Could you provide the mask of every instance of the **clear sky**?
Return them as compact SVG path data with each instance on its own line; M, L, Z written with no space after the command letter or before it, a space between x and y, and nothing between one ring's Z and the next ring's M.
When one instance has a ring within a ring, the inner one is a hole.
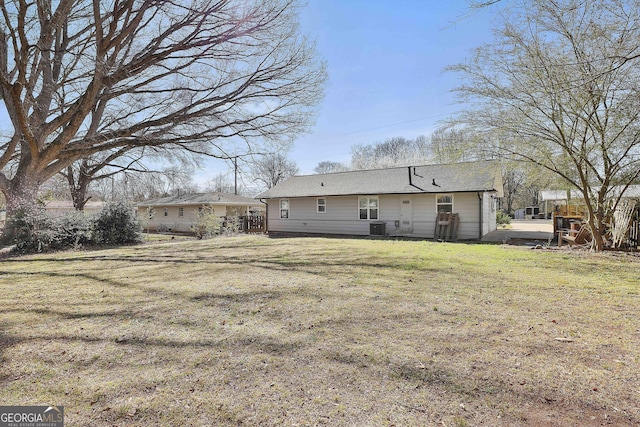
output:
M313 173L313 169L320 161L329 160L348 163L351 145L379 142L394 136L412 138L422 134L429 135L438 125L439 121L445 119L461 106L455 104L451 89L458 84L456 74L442 72L445 66L461 62L469 55L472 48L490 39L492 23L499 9L495 6L470 14L467 0L404 0L400 1L364 0L310 0L301 17L302 31L316 39L319 53L327 62L329 83L316 124L311 133L299 138L289 156L299 164L301 174Z

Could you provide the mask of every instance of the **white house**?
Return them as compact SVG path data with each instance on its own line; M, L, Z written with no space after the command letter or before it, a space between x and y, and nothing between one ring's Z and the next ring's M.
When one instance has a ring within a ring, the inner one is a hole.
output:
M138 203L137 207L138 215L148 220L147 226L152 230L182 232L191 232L191 226L195 223L195 213L204 206L212 208L215 215L222 218L231 216L244 217L250 216L252 212L263 210L264 206L254 199L232 194L213 192L215 193L202 193L186 194L161 198Z
M297 235L319 234L344 235L379 235L433 238L436 233L436 220L439 212L458 213L457 239L478 239L496 229L496 199L503 196L501 173L497 162L484 161L442 165L429 165L299 176L295 176L256 196L267 204L267 229L270 234Z

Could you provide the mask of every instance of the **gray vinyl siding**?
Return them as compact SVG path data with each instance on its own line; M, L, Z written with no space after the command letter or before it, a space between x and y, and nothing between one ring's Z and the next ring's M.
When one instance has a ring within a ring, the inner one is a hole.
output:
M317 197L290 198L289 218L281 219L279 209L279 199L273 199L266 201L269 207L268 224L268 230L275 232L314 233L356 235L369 235L369 221L358 220L358 198L354 196L338 196L334 197L326 197L326 213L317 213Z
M459 214L458 239L475 239L479 238L479 205L480 201L478 197L478 193L459 193L454 195L454 211Z
M410 195L379 195L379 220L360 220L358 214L358 196L326 196L326 213L317 213L317 197L289 198L290 207L289 218L279 219L279 199L269 199L268 231L275 232L310 233L356 235L369 235L371 222L385 221L387 235L399 235L426 238L433 238L436 218L436 194L414 194ZM458 239L477 239L480 233L479 222L479 200L478 193L454 193L453 208L459 215ZM412 205L412 232L406 233L400 231L396 224L400 220L401 204L403 198L410 198ZM495 228L495 211L491 211L490 193L480 193L483 197L483 235Z
M458 239L474 239L478 238L479 228L478 224L479 218L479 204L477 193L453 193L453 211L459 214ZM413 198L413 213L414 221L413 234L417 236L424 237L433 238L437 214L436 205L436 194L426 194Z

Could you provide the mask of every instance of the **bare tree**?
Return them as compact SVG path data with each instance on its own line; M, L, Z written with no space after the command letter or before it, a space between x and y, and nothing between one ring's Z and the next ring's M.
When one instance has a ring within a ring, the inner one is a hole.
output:
M314 169L315 174L322 174L347 171L350 169L346 165L340 162L332 161L321 161Z
M134 157L123 155L118 151L109 153L111 152L98 153L90 157L78 160L59 172L66 179L73 204L75 209L81 211L92 196L88 193L91 184L100 180L104 180L124 171L142 171L144 166L139 163L142 157L142 153Z
M214 192L234 194L235 188L234 182L227 177L227 174L220 173L216 175L205 183L204 190L208 192Z
M420 136L413 140L400 137L396 137L388 139L382 142L366 145L356 145L352 146L351 168L355 170L401 166L405 166L413 164L426 163L430 160L428 138L424 136Z
M92 196L89 192L91 186L97 182L111 178L115 175L132 174L146 173L166 175L166 171L150 169L143 160L152 160L158 163L170 163L188 172L190 177L193 173L193 168L200 166L200 157L190 152L174 150L165 150L161 147L137 147L129 150L117 150L97 153L90 157L78 160L60 172L67 182L73 203L76 210L83 210L86 203Z
M444 126L431 133L429 140L429 146L432 160L436 163L453 163L487 159L481 149L480 136L463 128Z
M600 251L603 247L608 218L620 199L620 191L635 181L640 174L640 97L638 93L640 70L637 63L640 45L640 2L636 0L540 0L514 1L496 32L496 41L477 48L469 61L449 68L462 74L466 82L457 90L470 108L458 118L479 132L488 131L501 136L486 142L497 152L537 164L560 176L578 190L584 199L588 215L588 223L594 236L592 248Z
M111 176L107 179L96 180L92 182L91 194L94 194L105 200L112 201L139 201L179 194L193 193L199 191L198 187L193 181L194 169L181 165L165 167L159 170L125 170Z
M323 64L316 60L315 48L297 29L297 0L195 0L191 2L68 0L41 0L34 2L7 0L0 3L0 95L6 106L14 131L10 136L0 138L0 189L7 199L9 215L34 203L38 186L76 161L96 154L147 146L172 148L225 157L225 140L244 141L248 153L262 141L285 141L308 129L323 91L326 74Z
M266 186L266 188L271 188L283 181L297 174L299 169L295 162L288 159L285 153L281 152L277 152L275 153L267 154L254 161L252 171L255 180L260 182Z

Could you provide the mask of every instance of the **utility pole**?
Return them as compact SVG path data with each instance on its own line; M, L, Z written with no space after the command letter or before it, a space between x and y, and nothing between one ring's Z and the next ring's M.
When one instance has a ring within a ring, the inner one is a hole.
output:
M238 172L237 161L238 155L234 156L234 194L236 195L238 194L237 181L237 176Z

